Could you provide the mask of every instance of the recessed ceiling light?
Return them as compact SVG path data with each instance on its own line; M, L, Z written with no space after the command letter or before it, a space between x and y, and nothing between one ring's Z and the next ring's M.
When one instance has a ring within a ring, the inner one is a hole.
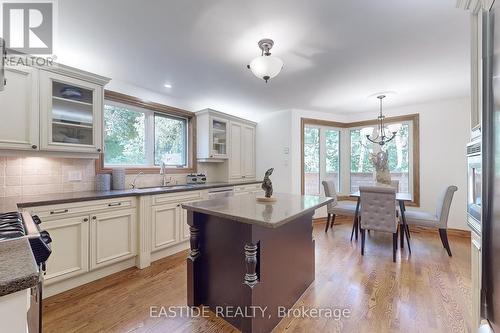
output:
M164 86L166 88L172 88L172 85L168 83L165 83Z

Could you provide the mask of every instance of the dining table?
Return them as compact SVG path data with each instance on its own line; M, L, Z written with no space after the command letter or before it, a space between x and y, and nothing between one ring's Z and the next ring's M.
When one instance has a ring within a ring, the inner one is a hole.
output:
M414 199L410 193L396 192L396 200L398 203L400 210L401 217L400 240L400 244L401 248L404 248L404 238L406 237L409 253L411 253L410 240L409 242L410 236L409 228L407 224L405 215L406 207L405 202L410 202ZM353 222L353 226L351 234L351 242L354 234L357 241L358 238L358 231L360 227L359 222L360 196L360 190L350 193L350 197L357 198L357 202L355 212L355 216Z

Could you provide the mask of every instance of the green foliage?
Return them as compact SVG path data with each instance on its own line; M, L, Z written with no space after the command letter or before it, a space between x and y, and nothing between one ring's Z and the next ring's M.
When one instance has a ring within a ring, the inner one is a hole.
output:
M326 173L334 173L339 172L339 166L340 168L339 159L339 150L340 136L340 132L336 130L325 130L326 148L326 152L325 150L326 158Z
M146 155L146 128L145 124L146 120L146 114L141 112L133 111L123 107L112 105L104 105L105 160L105 164L110 165L144 165L148 164L148 159ZM186 149L187 143L187 121L183 119L165 116L161 114L147 115L154 120L154 146L148 151L152 152L154 147L154 161L155 165L159 165L163 162L168 165L182 166L186 164L187 160L187 153Z
M319 129L315 128L305 127L304 132L304 171L307 173L315 173L319 172L319 140L320 138L319 133Z
M186 165L186 153L185 149L186 145L186 120L168 117L159 114L155 114L155 165L159 165L163 162L167 165L181 166Z
M125 108L112 105L104 105L104 131L105 137L104 141L105 147L105 164L118 165L142 165L146 164L145 147L145 124L144 126L145 116L143 113L131 111Z
M373 151L373 144L367 140L366 133L371 134L373 127L365 127L367 128L351 130L351 172L373 172L374 169L370 160L370 155ZM388 152L389 168L391 172L409 172L409 124L402 124L394 139L385 145L383 149Z

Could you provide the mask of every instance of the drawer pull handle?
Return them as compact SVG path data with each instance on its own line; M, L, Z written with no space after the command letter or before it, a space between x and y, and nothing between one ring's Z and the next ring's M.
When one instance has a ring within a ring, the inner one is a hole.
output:
M52 215L57 214L67 213L69 210L67 209L63 209L65 210L54 211L50 211L51 216Z
M120 202L116 202L118 203L109 203L108 206L111 207L117 206L121 206L122 203Z

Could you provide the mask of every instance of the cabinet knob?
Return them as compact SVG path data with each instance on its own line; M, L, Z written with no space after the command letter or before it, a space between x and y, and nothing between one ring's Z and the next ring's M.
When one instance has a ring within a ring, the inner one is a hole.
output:
M38 148L37 145L32 145L31 148L33 149L37 149Z
M96 216L92 216L92 219L95 220L96 220Z
M102 151L99 147L97 150L97 152L101 152Z
M84 218L83 220L84 222L88 222L89 219L88 218Z

